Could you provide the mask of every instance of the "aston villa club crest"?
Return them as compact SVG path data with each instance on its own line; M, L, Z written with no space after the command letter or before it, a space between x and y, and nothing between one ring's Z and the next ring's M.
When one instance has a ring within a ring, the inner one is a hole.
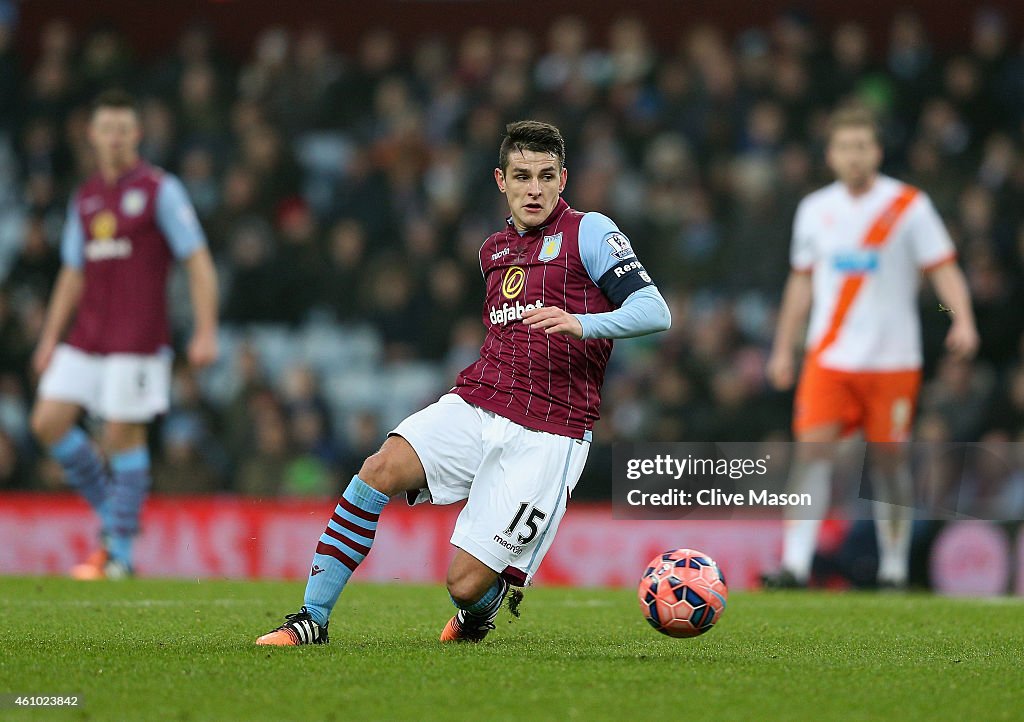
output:
M140 215L144 210L146 203L146 196L145 192L139 189L131 189L123 194L121 204L121 211L124 216L129 217L135 217Z
M559 255L563 236L562 231L557 234L543 237L543 244L537 260L545 262L551 261Z

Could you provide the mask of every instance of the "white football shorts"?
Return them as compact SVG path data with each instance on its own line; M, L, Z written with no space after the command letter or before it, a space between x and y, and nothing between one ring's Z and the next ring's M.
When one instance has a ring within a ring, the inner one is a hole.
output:
M145 423L168 410L169 404L172 358L171 351L150 355L122 354L96 355L65 344L59 344L39 383L39 397L78 404L97 417L109 421L133 423Z
M570 495L582 473L590 447L590 433L583 440L530 429L501 416L468 403L456 394L446 394L433 404L403 420L389 435L403 436L415 450L425 470L427 489L421 490L413 503L449 504L469 498L457 519L451 542L519 586L529 583L552 543Z

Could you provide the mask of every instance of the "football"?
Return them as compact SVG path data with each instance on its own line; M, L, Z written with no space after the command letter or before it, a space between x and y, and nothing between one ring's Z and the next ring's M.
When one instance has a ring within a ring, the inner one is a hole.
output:
M728 593L724 575L715 561L701 552L690 549L679 549L663 553L650 561L640 581L638 589L638 598L643 615L650 625L663 634L678 638L695 637L708 631L719 621L726 607Z

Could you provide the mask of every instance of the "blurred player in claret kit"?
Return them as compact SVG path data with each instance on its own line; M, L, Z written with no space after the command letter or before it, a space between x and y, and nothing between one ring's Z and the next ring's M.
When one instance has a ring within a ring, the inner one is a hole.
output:
M792 270L785 289L768 375L778 389L793 386L797 335L810 310L805 359L795 398L794 433L799 442L832 442L860 428L867 442L883 442L871 448L871 477L875 500L875 512L879 554L878 583L884 587L903 587L907 581L913 498L911 479L899 445L910 438L921 375L921 346L917 299L921 271L927 276L942 303L950 310L952 322L944 345L951 354L973 356L979 341L965 278L956 263L953 244L929 198L920 190L879 173L883 152L876 121L867 110L850 106L836 111L830 121L826 161L838 180L803 199L796 213L791 258ZM820 523L817 519L786 522L782 568L762 579L767 588L803 587L807 584ZM829 498L834 443L801 445L790 481L794 490L810 492L816 504Z
M671 321L667 305L621 231L603 214L576 212L560 197L567 179L564 142L557 128L534 120L509 124L494 175L499 190L505 194L511 211L503 229L487 238L478 254L487 289L482 319L488 331L477 361L460 373L452 390L434 404L402 421L390 434L379 451L366 460L345 491L315 549L302 609L256 642L262 645L293 645L326 642L329 616L344 586L372 546L379 515L391 497L402 494L412 503L448 504L469 498L456 523L451 541L458 549L447 574L447 587L457 611L442 632L441 641L481 641L487 634L511 585L526 585L547 553L589 452L592 426L599 416L600 391L613 340L667 330Z
M132 574L132 543L139 530L139 513L150 483L145 424L168 409L171 367L170 333L166 301L166 282L171 263L177 258L188 270L195 322L194 335L188 348L188 360L197 368L213 363L217 354L217 292L215 272L202 230L180 180L139 159L140 124L133 98L120 91L106 91L95 100L88 131L98 171L78 188L71 199L62 238L62 267L33 360L34 371L42 376L31 421L33 432L62 466L68 482L83 495L101 519L101 546L85 563L75 566L71 575L81 579L121 578ZM103 456L77 422L84 410L103 420ZM60 341L72 317L75 321L65 341Z

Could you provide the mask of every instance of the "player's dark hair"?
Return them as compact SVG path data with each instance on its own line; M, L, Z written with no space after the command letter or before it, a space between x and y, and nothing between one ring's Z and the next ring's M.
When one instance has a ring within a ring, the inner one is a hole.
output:
M877 117L870 109L862 105L851 104L839 107L829 117L827 128L827 137L830 141L838 129L852 127L869 129L872 133L876 142L882 145L883 141L881 127Z
M560 169L565 167L565 142L558 128L547 123L530 120L524 120L511 123L506 126L506 134L500 147L499 156L499 168L504 172L508 165L510 154L514 151L531 151L551 154L557 158Z
M132 111L137 115L140 113L136 99L131 94L124 90L119 88L111 88L103 91L93 99L91 106L91 112L93 115L100 109L104 108L123 109L127 109Z

